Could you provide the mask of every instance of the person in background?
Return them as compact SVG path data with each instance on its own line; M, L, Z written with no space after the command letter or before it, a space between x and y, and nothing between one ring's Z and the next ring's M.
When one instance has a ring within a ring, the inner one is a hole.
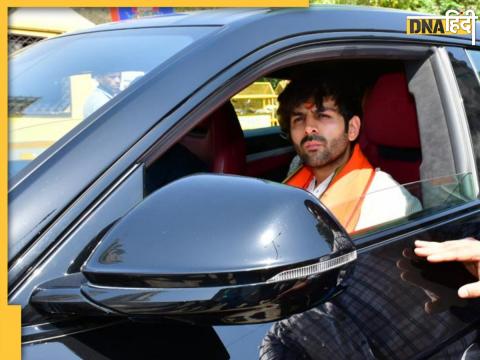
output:
M85 118L107 102L115 96L121 91L120 87L121 83L121 72L112 72L94 76L94 77L98 84L96 88L93 91L87 98L84 105L84 116Z

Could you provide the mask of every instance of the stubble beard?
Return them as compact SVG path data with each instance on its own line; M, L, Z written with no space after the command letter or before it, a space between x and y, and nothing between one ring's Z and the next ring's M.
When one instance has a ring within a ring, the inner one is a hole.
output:
M349 148L349 142L347 134L343 132L343 134L329 142L323 141L326 145L317 150L316 152L312 153L307 152L301 145L295 145L297 153L300 157L305 165L313 168L317 168L327 166L339 161L345 154Z

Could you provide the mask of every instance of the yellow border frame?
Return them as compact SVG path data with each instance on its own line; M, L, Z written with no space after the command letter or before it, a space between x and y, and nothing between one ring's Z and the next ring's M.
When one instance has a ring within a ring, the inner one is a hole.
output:
M96 7L127 7L131 6L152 7L238 7L309 7L309 0L217 0L168 0L164 1L148 0L142 0L135 2L131 0L118 0L120 1L104 0L99 1L91 0L71 0L67 1L63 0L6 0L6 7Z
M1 115L4 125L0 131L0 155L4 166L0 167L1 202L0 207L0 225L1 233L0 238L4 240L0 247L0 359L21 359L21 307L17 305L8 305L7 295L8 289L7 257L8 245L8 215L7 206L8 170L6 165L8 161L8 129L7 86L1 86L1 96L2 100ZM132 6L132 0L111 1L98 1L90 0L76 1L54 0L29 0L23 1L7 0L0 9L0 23L2 27L0 39L1 53L1 83L6 85L8 81L8 64L7 60L8 48L8 8L13 7L123 7ZM174 0L157 2L159 0L141 0L134 6L155 7L160 6L185 7L309 7L309 0L200 0L196 1L188 0Z
M7 86L0 86L2 102L1 111L1 116L4 120L4 126L0 129L1 143L0 154L1 158L4 165L0 167L0 184L1 188L0 223L1 234L0 237L3 241L0 247L0 359L21 359L21 306L8 306L8 301L7 297L8 289L8 268L7 264L8 238L8 221L7 200L8 178L8 129L7 90ZM6 85L8 82L8 70L7 65L8 43L7 29L8 5L0 7L0 22L2 25L2 32L0 38L1 50L1 75L0 79L1 83Z

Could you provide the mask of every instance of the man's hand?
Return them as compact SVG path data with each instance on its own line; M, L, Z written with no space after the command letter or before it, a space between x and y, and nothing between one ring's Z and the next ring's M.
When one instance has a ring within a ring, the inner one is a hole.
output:
M480 241L472 238L468 238L464 239L443 242L442 243L417 240L415 242L415 254L420 257L424 257L430 262L434 263L454 261L462 262L469 272L478 279L480 279ZM471 298L480 297L480 281L479 281L462 286L458 291L459 298Z

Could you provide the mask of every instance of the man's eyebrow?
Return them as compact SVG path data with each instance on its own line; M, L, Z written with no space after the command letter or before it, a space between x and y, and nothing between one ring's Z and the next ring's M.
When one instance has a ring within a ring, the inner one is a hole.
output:
M336 111L339 109L332 107L323 107L323 106L319 108L318 110L319 112L330 111L328 110L332 111Z

